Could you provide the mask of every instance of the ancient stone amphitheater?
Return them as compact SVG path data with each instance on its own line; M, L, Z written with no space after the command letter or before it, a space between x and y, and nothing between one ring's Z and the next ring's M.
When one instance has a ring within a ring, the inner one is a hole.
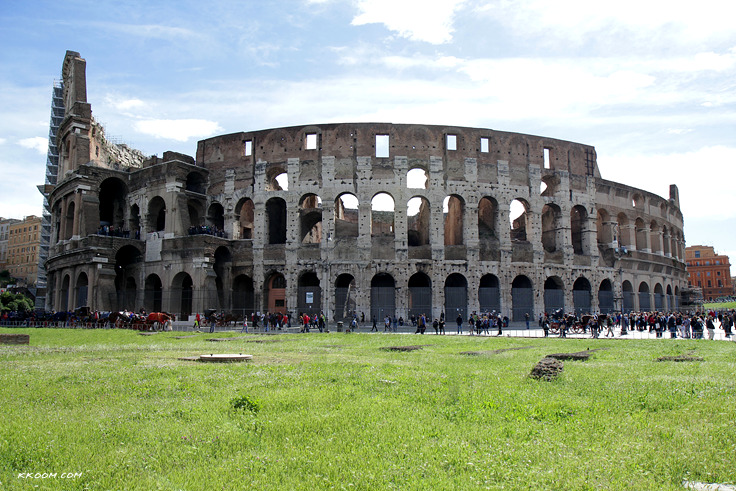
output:
M146 160L107 142L86 101L85 61L71 51L64 61L65 118L58 135L60 156L58 184L49 191L53 228L49 254L47 309L68 310L84 305L96 310L140 309L175 312L180 318L210 309L241 314L256 312L325 313L331 322L357 315L409 317L423 313L438 319L442 313L450 319L476 311L496 311L518 321L560 308L580 312L677 309L681 289L687 285L684 257L683 219L676 185L671 185L669 198L601 178L593 146L542 137L478 128L414 124L366 123L319 124L235 133L199 141L195 158L170 152Z

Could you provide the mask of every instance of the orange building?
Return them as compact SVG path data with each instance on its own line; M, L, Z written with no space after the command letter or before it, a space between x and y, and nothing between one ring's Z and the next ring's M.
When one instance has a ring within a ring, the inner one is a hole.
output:
M730 262L728 256L716 254L714 248L710 246L695 245L686 247L685 254L690 286L702 288L704 301L713 301L720 297L731 295L734 291L730 274Z
M7 268L11 276L17 279L19 286L34 287L36 282L38 267L40 243L41 218L31 215L9 226L8 243Z

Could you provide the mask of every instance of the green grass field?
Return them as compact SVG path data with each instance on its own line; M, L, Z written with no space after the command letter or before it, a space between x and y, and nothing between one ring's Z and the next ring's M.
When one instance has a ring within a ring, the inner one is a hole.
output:
M722 302L720 303L705 303L703 306L704 310L711 310L722 311L727 310L736 309L736 302Z
M735 343L686 340L601 340L486 338L459 336L359 334L253 335L227 342L207 342L208 334L176 340L177 332L143 336L131 331L97 330L4 329L0 332L30 333L31 346L0 346L0 489L185 490L224 489L682 489L682 480L736 483ZM528 378L531 368L546 354L577 351L602 347L587 361L566 361L562 376L551 383ZM178 360L182 356L240 352L255 355L252 363L210 364ZM704 362L657 362L659 356L686 354L702 357ZM385 351L381 347L423 344L423 349L407 352ZM18 475L57 474L45 479ZM70 479L60 477L62 473L82 474ZM492 353L495 349L529 348Z

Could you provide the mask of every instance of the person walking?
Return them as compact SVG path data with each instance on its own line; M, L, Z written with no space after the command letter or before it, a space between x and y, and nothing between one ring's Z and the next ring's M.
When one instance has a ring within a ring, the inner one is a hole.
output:
M462 334L463 318L461 314L458 314L458 316L456 320L457 326L457 334Z
M707 318L706 324L706 328L708 333L708 337L709 341L714 339L715 331L715 327L712 314L709 314Z

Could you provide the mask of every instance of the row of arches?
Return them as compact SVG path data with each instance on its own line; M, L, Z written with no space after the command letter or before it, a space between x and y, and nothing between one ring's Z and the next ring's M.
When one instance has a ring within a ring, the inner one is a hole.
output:
M639 215L632 221L626 213L618 213L614 219L606 209L599 208L597 214L597 239L599 244L613 244L617 247L624 247L639 251L647 251L684 260L684 238L682 232L673 227L654 219L646 221Z

